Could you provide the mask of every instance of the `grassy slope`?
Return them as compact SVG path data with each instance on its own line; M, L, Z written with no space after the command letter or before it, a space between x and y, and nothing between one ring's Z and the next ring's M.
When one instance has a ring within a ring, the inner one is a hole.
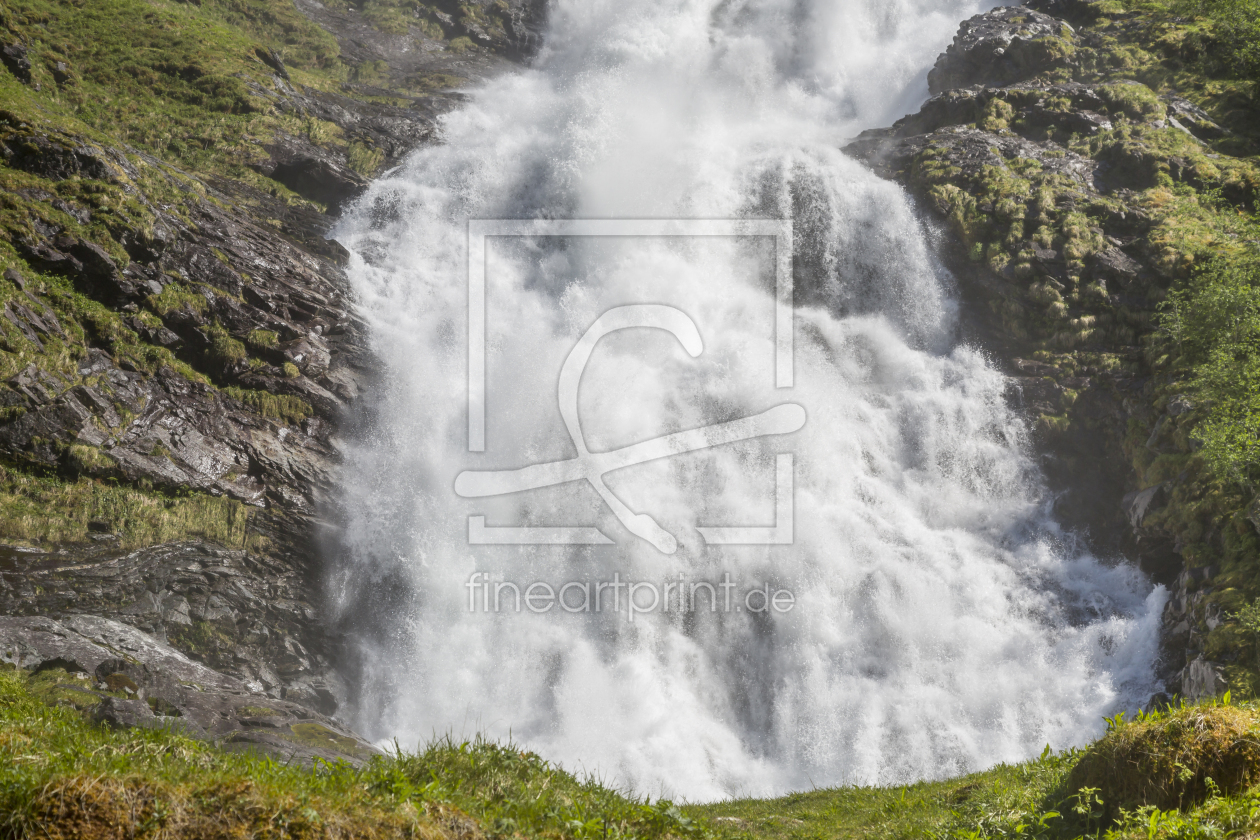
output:
M691 838L705 833L668 803L637 800L589 780L582 781L511 745L441 741L420 752L372 762L360 770L341 763L308 771L252 756L220 752L212 746L162 730L107 731L85 722L77 710L73 676L51 670L31 677L17 670L0 671L0 836L28 838L290 837L418 837L427 840L473 840L484 837L621 838Z
M54 669L34 675L0 669L0 836L18 838L293 837L421 837L430 840L609 840L820 840L824 838L974 838L1037 837L1194 838L1255 837L1260 821L1260 709L1222 703L1182 708L1133 722L1114 721L1110 733L1093 746L950 780L893 787L819 790L770 800L746 800L679 808L667 801L641 799L588 778L578 778L513 745L439 740L420 751L373 759L363 767L319 765L313 772L248 755L230 754L166 730L110 732L84 721L76 677Z

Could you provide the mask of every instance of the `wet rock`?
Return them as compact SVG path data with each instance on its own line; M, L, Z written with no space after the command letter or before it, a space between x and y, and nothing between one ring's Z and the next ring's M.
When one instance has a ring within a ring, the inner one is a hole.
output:
M999 8L964 22L950 47L938 59L928 76L929 90L935 94L976 84L1008 84L1024 80L1064 62L1071 48L1064 42L1072 36L1072 29L1062 21L1021 6Z
M368 184L364 178L331 156L319 151L303 150L290 145L271 147L272 158L268 163L260 166L260 170L304 197L328 206L332 210L338 209L362 192Z
M147 703L141 700L129 700L106 696L93 710L91 716L93 721L116 730L139 727L148 728L157 724L157 719Z
M339 723L301 704L252 691L247 684L200 664L158 640L126 624L90 615L69 615L59 622L43 617L0 617L0 660L34 672L68 672L71 689L84 695L83 704L93 720L116 729L170 727L188 736L212 740L231 751L255 751L309 766L315 758L361 762L377 751ZM87 674L95 688L85 689L73 674Z
M323 629L307 588L308 572L299 557L274 558L193 541L128 552L102 547L55 554L16 551L0 568L0 614L59 618L87 612L124 622L237 680L258 693L302 703L329 715L337 710L347 694L345 686L332 668L337 647ZM82 662L76 669L94 674L100 663Z
M1220 664L1208 661L1200 656L1190 662L1181 673L1180 681L1182 697L1191 702L1220 696L1228 688Z
M1122 503L1126 516L1132 528L1139 529L1148 513L1158 509L1162 506L1166 498L1166 484L1159 484L1152 487L1130 493L1123 498Z

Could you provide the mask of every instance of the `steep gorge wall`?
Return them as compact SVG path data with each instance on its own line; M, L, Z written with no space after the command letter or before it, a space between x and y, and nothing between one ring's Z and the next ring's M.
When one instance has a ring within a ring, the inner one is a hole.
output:
M866 132L846 148L886 176L902 182L943 227L944 252L962 283L972 337L995 353L1012 377L1012 396L1035 425L1058 512L1103 554L1133 556L1154 579L1173 590L1164 618L1164 676L1169 691L1193 698L1233 690L1249 694L1257 688L1254 640L1234 615L1260 594L1260 525L1246 484L1215 474L1203 460L1195 432L1213 407L1198 398L1164 319L1168 301L1214 259L1249 249L1248 232L1259 188L1252 85L1236 79L1214 79L1202 69L1201 52L1212 40L1202 24L1159 9L1130 12L1114 1L1034 0L1027 5L999 8L965 22L928 77L932 99L890 128Z
M459 98L458 87L508 66L534 48L542 6L525 2L435 3L260 0L180 5L112 0L96 4L16 2L0 6L0 307L0 615L0 658L24 667L52 669L82 691L75 704L143 699L217 736L317 755L293 728L301 718L332 731L314 746L355 757L366 747L328 720L346 694L333 666L337 645L321 624L317 541L329 527L338 434L372 369L343 274L346 252L324 236L339 208L374 176L433 135L435 118ZM202 688L238 698L202 702L170 683L169 674L185 654L222 675ZM101 660L119 626L137 628L151 639ZM219 733L210 722L219 712L238 723ZM274 729L284 738L254 737Z

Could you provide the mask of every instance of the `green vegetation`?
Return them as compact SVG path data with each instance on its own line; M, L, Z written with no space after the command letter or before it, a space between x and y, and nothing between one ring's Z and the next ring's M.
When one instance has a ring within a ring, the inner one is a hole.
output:
M0 306L26 306L42 318L50 314L58 329L38 336L0 317L0 382L21 374L55 397L83 383L112 396L109 384L77 372L90 346L106 351L121 368L150 376L173 371L201 388L229 385L237 372L265 367L260 357L272 358L288 378L301 376L297 367L277 357L278 334L262 328L235 334L213 318L215 300L238 291L206 286L173 275L135 312L118 311L108 288L96 288L87 273L72 280L34 259L24 243L47 239L49 229L102 250L93 253L103 276L128 266L137 250L157 253L169 244L156 208L194 225L195 203L210 201L240 215L254 213L262 196L309 210L324 209L256 171L278 134L295 135L344 157L363 176L375 175L386 155L369 140L297 110L287 101L293 86L366 98L358 84L370 84L372 101L406 106L414 95L459 84L464 80L440 73L393 78L382 62L343 62L336 39L304 16L289 0L199 0L193 4L150 0L11 0L0 8L2 42L23 45L31 66L29 84L0 67L0 142L19 153L0 162L0 270L15 269L21 280L0 280ZM156 492L148 486L131 486L104 449L53 443L59 477L51 477L46 456L6 464L0 477L0 539L52 543L87 540L87 521L106 520L124 547L197 535L234 546L262 544L246 527L252 510L226 499ZM297 397L231 387L225 395L270 418L294 424L312 415L312 406ZM24 399L0 385L0 421L12 421L25 414ZM372 14L389 7L419 20L407 4L371 0ZM249 281L226 253L211 249L233 277ZM194 327L206 341L176 340L164 325L186 335ZM101 430L117 436L133 416L115 402L123 427ZM497 6L484 23L502 27ZM204 184L211 178L222 195L214 198ZM450 38L440 27L432 37ZM170 454L155 444L153 455Z
M707 836L707 832L667 801L652 802L621 794L590 779L580 779L512 745L441 740L419 752L372 758L360 770L344 763L320 763L311 771L248 755L226 753L164 729L113 732L88 725L80 712L88 693L76 690L74 674L44 672L31 678L22 671L0 670L0 835L16 838L157 838L161 837L356 838L410 837L426 840L545 837L554 840L682 840ZM295 740L326 741L331 732L316 724L296 724Z
M299 397L256 390L229 387L224 389L224 394L249 406L264 416L284 421L289 424L299 423L313 414L313 409L309 403Z
M983 838L1099 838L1132 840L1253 837L1260 827L1260 766L1257 762L1260 710L1255 705L1233 706L1228 699L1196 706L1183 706L1125 721L1122 714L1108 721L1108 734L1086 749L1053 754L1048 748L1037 760L949 780L890 787L822 790L771 800L744 800L690 808L688 812L708 819L718 835L731 840L807 840L842 837L971 840Z
M1260 4L1253 0L1182 0L1173 7L1179 11L1193 15L1206 23L1206 32L1196 44L1201 50L1199 58L1206 70L1214 75L1229 75L1254 81L1260 79Z
M1238 260L1217 260L1198 273L1193 282L1173 293L1160 321L1177 356L1173 364L1189 371L1188 387L1196 397L1211 406L1194 430L1194 440L1202 446L1200 456L1216 474L1251 487L1260 477L1260 258L1250 255Z
M1088 0L1065 7L1076 30L1066 57L1038 63L1040 82L1082 82L1090 91L1008 88L958 100L959 118L996 135L1057 143L1031 161L1017 144L992 145L989 156L964 160L943 132L918 155L906 175L947 221L969 259L1002 277L1007 294L989 302L995 322L1059 386L1036 419L1039 432L1053 445L1097 436L1099 400L1123 407L1130 420L1114 441L1134 469L1137 489L1161 488L1142 521L1143 533L1165 537L1190 567L1215 567L1209 590L1197 599L1186 618L1197 631L1194 653L1221 664L1236 696L1260 697L1260 648L1235 616L1260 598L1260 219L1260 3L1255 0ZM1056 161L1073 154L1098 162L1102 191L1090 189ZM1067 112L1106 117L1088 125L1058 116ZM1185 108L1181 97L1204 109L1208 120ZM1113 385L1142 389L1121 396ZM1082 381L1094 398L1080 400Z
M318 762L311 771L246 754L228 753L165 729L113 732L90 725L84 715L97 701L82 676L51 668L34 675L0 667L0 833L12 838L199 837L247 836L268 838L421 837L427 840L821 840L847 837L952 840L995 838L1177 840L1254 837L1260 828L1260 708L1228 699L1108 721L1108 733L1089 747L1054 753L1047 748L1039 759L947 780L890 786L816 790L768 800L747 799L684 807L643 799L568 772L510 744L440 738L418 752L369 757L363 767ZM292 740L321 745L341 737L316 723L293 725ZM106 693L125 699L129 686L121 673ZM239 710L245 716L268 717L274 710L257 705Z
M114 481L81 477L77 481L0 466L0 539L10 542L45 545L88 541L92 523L104 523L120 547L131 548L196 536L234 548L261 549L267 545L266 539L249 528L255 509L234 500L197 493L169 496L149 491L120 486Z

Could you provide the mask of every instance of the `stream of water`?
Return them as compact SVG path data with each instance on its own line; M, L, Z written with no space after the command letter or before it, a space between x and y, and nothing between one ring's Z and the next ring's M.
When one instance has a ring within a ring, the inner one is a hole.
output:
M1164 593L1123 562L1095 559L1054 521L1024 421L1006 404L1004 378L981 352L959 343L953 281L934 259L932 237L903 192L838 151L844 140L916 108L926 95L925 73L963 19L985 8L965 0L554 0L542 51L527 69L489 81L441 121L441 144L424 147L372 186L335 232L352 254L350 274L384 372L367 431L347 446L342 492L346 523L333 585L342 620L354 626L363 669L353 721L363 732L410 746L444 733L511 738L551 758L648 792L702 800L850 783L890 783L951 775L1081 742L1099 733L1104 714L1145 701L1157 687L1153 671ZM673 454L593 474L596 456L695 428L708 431L659 443ZM795 303L789 348L775 297L787 227L790 222ZM521 485L508 470L577 458L566 482ZM566 369L580 338L607 312L631 326L607 333ZM800 406L804 419L769 432L747 419L779 406ZM722 235L697 236L695 226L654 227L652 220L719 220ZM570 586L558 604L540 587L522 609L510 585ZM470 282L468 252L484 243L484 279ZM469 226L469 220L539 220L532 228ZM732 544L701 528L756 528ZM589 602L596 585L628 581L638 588L604 588L598 611ZM476 481L517 492L469 497ZM712 427L727 423L744 437L723 443ZM468 397L484 368L484 408ZM565 227L570 219L613 220L602 227ZM468 320L484 281L484 318ZM605 543L573 542L597 529Z

